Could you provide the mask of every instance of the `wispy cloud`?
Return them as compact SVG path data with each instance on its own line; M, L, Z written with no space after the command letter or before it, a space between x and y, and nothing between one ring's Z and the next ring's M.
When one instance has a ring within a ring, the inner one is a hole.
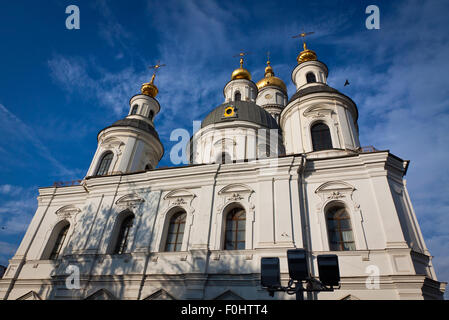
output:
M15 152L19 150L21 144L26 143L24 144L33 146L38 155L50 162L57 170L57 175L66 176L74 176L75 171L67 168L53 156L51 152L47 147L38 137L34 130L26 124L20 119L7 109L4 105L0 104L0 131L1 135L8 138L7 140L3 140L2 144L6 144ZM26 153L30 151L27 150L22 150ZM17 153L16 156L12 158L17 158Z
M16 195L20 193L23 189L23 188L19 186L15 186L8 184L3 184L5 185L0 185L0 194L7 195Z
M256 80L263 75L266 51L275 52L273 63L276 73L286 81L290 95L295 91L289 80L299 45L291 36L304 30L315 30L313 42L333 47L334 57L322 57L318 51L319 59L341 62L330 70L329 83L358 102L360 114L359 125L362 143L386 149L403 158L412 160L407 177L409 190L428 246L435 259L435 269L442 280L449 280L449 253L443 244L447 242L449 223L447 219L449 183L449 173L444 169L449 158L448 111L449 86L444 75L449 73L447 58L449 54L446 13L449 9L446 2L395 1L392 5L395 10L389 11L381 7L381 31L364 30L362 18L359 29L349 28L356 14L350 7L343 12L326 11L318 4L298 13L298 19L274 23L264 28L242 28L242 21L251 21L255 14L263 14L263 7L256 12L235 2L201 1L164 2L149 1L146 10L149 26L158 34L157 56L145 56L134 42L141 41L118 21L112 11L105 9L102 17L111 21L100 23L99 32L110 46L120 49L116 57L132 57L129 67L116 71L104 70L96 59L56 55L48 62L53 78L71 94L81 93L93 102L113 111L116 117L123 116L128 109L127 100L138 91L141 83L148 80L149 74L141 66L160 60L167 65L156 78L162 110L156 119L156 126L167 149L170 145L168 138L172 129L179 127L191 129L192 120L201 120L211 110L223 101L222 90L238 61L231 57L241 50L254 52L245 62ZM276 55L284 57L289 56L291 60L276 61ZM267 17L278 7L267 7ZM316 11L313 20L309 22L310 10ZM350 80L350 87L342 87L346 79ZM103 8L106 2L99 2L99 8Z
M11 258L18 246L37 208L37 186L26 187L6 185L2 185L0 188L1 192L0 203L0 264L7 265L7 261Z
M368 45L365 34L353 34L341 40L351 51L351 64L333 71L330 83L345 91L359 103L361 141L366 144L372 144L381 149L390 149L392 153L411 161L407 177L407 184L427 244L431 253L435 256L434 265L442 281L449 281L449 251L447 247L449 224L447 217L449 210L447 195L449 191L449 172L444 169L447 165L449 157L449 138L447 124L449 120L449 84L446 77L437 76L448 74L449 36L446 32L447 18L440 12L448 12L449 4L445 2L424 2L410 1L398 3L394 12L383 12L381 30L373 39L378 46L373 45L372 37ZM345 79L350 79L351 85L346 88L342 88Z

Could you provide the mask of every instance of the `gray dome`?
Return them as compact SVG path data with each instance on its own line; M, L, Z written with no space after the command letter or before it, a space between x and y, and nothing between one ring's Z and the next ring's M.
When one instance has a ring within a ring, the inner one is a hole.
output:
M280 129L275 119L266 111L255 103L254 102L240 101L232 101L220 105L210 112L202 122L202 128L212 124L229 122L236 121L246 121L258 124L268 129ZM235 111L235 116L226 117L224 116L226 107L234 107Z
M128 126L140 129L150 134L156 138L156 140L160 141L158 134L154 127L153 127L144 121L137 119L133 119L125 118L120 120L119 120L114 123L111 125L101 130L100 132L106 129L113 127L126 127Z
M335 93L345 97L348 99L356 106L355 102L350 98L339 91L327 85L314 85L316 86L311 86L304 89L299 90L292 96L288 102L288 104L297 99L309 94L325 92L331 93ZM358 111L357 107L355 108L356 112L356 121L358 118Z

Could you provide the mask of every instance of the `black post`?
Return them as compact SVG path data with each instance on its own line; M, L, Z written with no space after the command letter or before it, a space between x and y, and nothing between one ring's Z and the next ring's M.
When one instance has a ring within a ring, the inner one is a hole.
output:
M304 291L302 282L297 282L296 285L296 300L302 300L300 301L304 300Z

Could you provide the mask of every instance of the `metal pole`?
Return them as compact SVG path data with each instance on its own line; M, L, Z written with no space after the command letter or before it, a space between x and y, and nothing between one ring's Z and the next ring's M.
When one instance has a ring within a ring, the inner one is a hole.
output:
M296 285L296 300L302 300L300 301L304 300L304 291L303 287L302 282L297 282Z

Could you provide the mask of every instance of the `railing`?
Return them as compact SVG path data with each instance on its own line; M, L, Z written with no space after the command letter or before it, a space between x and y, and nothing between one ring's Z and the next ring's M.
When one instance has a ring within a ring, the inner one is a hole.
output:
M62 187L75 186L80 185L82 180L73 180L71 181L60 181L54 182L53 186L56 187Z
M362 153L366 153L379 151L373 146L371 145L367 146L360 147L359 152Z

